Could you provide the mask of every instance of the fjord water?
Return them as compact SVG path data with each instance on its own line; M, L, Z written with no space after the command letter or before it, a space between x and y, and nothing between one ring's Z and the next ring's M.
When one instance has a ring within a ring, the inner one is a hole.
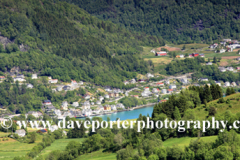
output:
M113 114L98 116L100 117L104 120L107 120L107 117L109 117L111 121L115 121L118 118L120 118L120 120L133 119L134 119L138 118L140 114L147 116L148 114L151 118L154 106L148 106L150 107L146 107L138 109L137 109L130 111L126 111L114 113Z

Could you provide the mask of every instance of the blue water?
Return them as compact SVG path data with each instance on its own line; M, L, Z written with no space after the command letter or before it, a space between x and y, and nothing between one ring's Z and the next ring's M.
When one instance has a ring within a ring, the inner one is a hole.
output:
M97 116L100 117L104 120L107 120L107 117L109 117L111 121L115 121L118 118L120 118L120 120L133 119L135 119L139 117L139 114L145 115L145 116L149 115L151 118L154 106L148 106L150 107L139 108L141 109L136 109L131 111L127 111L119 112L107 115Z

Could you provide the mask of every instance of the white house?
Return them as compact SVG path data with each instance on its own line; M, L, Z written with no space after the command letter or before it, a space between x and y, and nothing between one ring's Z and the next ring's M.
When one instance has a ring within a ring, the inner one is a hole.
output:
M101 103L101 101L96 101L96 105L100 105Z
M234 71L233 67L227 67L226 70L230 71Z
M130 83L127 81L122 82L126 85Z
M32 79L37 79L37 74L32 74Z
M73 102L72 106L74 107L78 107L79 105L79 103L77 102Z
M201 81L208 81L208 78L200 78Z
M29 111L26 115L25 113L26 118L28 115L31 115L35 117L36 118L38 118L44 115L40 112L38 111Z
M121 103L120 103L115 106L118 108L126 109L125 108L125 106Z
M232 82L231 85L233 87L237 86L235 82Z
M169 79L168 81L167 79L165 82L166 85L169 85L170 83Z
M147 73L146 76L147 78L151 78L155 76L154 75L150 73Z
M58 116L61 116L62 114L60 110L59 109L55 109L53 113Z
M89 101L85 101L82 106L82 109L90 109L90 102Z
M157 88L153 88L152 91L154 93L158 93L159 91L159 89Z
M169 86L169 89L176 89L176 85L173 84Z
M226 72L226 68L224 67L219 67L217 68L221 71L219 72Z
M58 126L56 125L51 125L51 127L49 127L49 129L51 132L55 132L53 131L58 130Z
M183 84L187 84L188 82L187 78L183 78L180 80Z
M228 87L230 86L230 82L226 81L228 82L225 82L225 86Z
M223 53L227 50L224 49L220 49L220 53Z
M99 98L100 102L101 101L105 98L101 96Z
M83 81L81 81L77 84L82 85L83 85Z
M63 101L61 106L63 110L68 110L68 102L67 101Z
M150 52L155 54L155 49L152 49Z
M222 84L218 81L215 81L216 85L222 86L220 85Z
M107 99L109 99L109 95L107 94L103 96Z
M131 78L130 83L135 84L136 82L136 80L135 79L132 79Z
M15 133L16 134L18 134L18 136L23 137L26 135L26 131L23 129L18 129L20 130L16 130Z
M167 94L167 90L166 89L162 89L162 94Z
M86 100L91 98L91 96L87 94L88 95L85 95L84 99Z
M62 91L62 87L58 87L55 89L59 92Z
M32 89L33 87L33 85L31 84L27 84L26 88L28 88Z
M113 111L117 110L116 105L111 105L111 110Z
M212 65L212 62L208 62L208 63L205 64L207 65Z
M92 109L83 109L82 112L85 116L91 116L92 114Z
M94 102L91 102L91 105L94 105Z
M58 79L53 79L49 80L49 83L53 84L58 83Z
M25 78L24 75L20 74L21 75L18 75L13 79L15 83L17 81L22 82L27 81L23 78Z
M184 55L182 54L178 56L181 58L184 58Z

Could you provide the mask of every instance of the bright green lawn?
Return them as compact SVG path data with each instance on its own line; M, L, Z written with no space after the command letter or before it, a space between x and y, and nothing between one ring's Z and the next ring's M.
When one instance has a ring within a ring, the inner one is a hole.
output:
M116 153L106 152L101 152L104 150L101 150L87 154L82 155L77 158L76 160L116 160Z
M72 141L82 142L84 139L85 138L77 138L79 139L75 138L77 139L62 139L56 140L51 144L52 145L48 147L43 150L40 155L44 156L45 157L51 152L55 150L65 150L66 147L69 142Z

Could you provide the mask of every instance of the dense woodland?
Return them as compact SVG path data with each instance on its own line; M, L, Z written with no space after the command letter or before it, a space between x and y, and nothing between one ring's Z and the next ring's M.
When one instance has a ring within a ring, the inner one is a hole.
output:
M239 24L240 2L235 0L158 0L83 0L60 0L75 4L92 14L104 20L109 20L117 24L119 24L131 30L144 32L153 35L157 37L161 37L166 40L175 43L181 43L204 42L211 43L212 39L217 41L223 37L231 37L235 39L239 39L240 26Z
M121 80L135 77L137 73L145 74L149 69L148 64L139 58L139 53L142 49L141 45L150 45L154 46L164 44L164 41L155 37L146 35L142 38L141 33L130 31L120 26L108 21L102 21L90 15L85 11L76 6L63 2L54 3L48 0L44 1L30 1L4 0L0 2L0 24L1 36L8 38L11 42L5 46L0 44L0 72L10 71L11 67L20 67L22 71L26 71L31 73L36 72L41 73L41 75L48 75L63 81L69 81L73 79L93 82L99 85L105 85L115 87L125 87ZM29 51L20 53L18 46L23 44Z

